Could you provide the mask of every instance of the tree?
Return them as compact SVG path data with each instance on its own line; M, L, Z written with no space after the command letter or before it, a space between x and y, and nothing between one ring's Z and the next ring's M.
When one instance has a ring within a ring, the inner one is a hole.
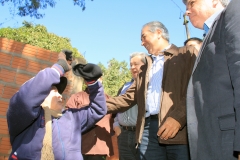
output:
M2 5L3 6L7 4L12 7L9 8L10 13L14 15L15 14L14 11L16 7L17 9L17 15L22 16L20 17L28 16L33 17L37 19L43 18L44 14L39 11L42 10L47 9L47 7L55 7L56 3L56 0L0 0L0 2ZM85 10L85 0L73 0L73 4L78 6L84 10ZM92 1L94 0L90 0ZM12 11L13 9L13 13Z
M61 37L54 34L48 32L46 27L42 25L34 25L31 23L24 21L22 27L18 28L9 28L11 27L5 28L1 28L0 31L0 37L4 37L10 39L28 44L56 52L60 52L63 49L69 49L73 51L73 57L79 57L83 59L85 59L83 57L77 49L71 46L70 39L65 37Z
M128 63L125 61L119 62L115 59L113 57L108 63L108 68L107 68L103 65L100 63L98 64L102 70L104 75L103 76L103 84L105 92L106 93L111 96L116 96L118 91L123 84L131 80L132 77L130 71L128 67Z

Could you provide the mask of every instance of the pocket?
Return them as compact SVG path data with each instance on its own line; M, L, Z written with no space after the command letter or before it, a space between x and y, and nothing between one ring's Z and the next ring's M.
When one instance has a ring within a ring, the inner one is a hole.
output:
M235 113L230 113L232 114L222 115L224 116L219 116L218 119L220 130L224 131L227 130L233 130L235 127L236 120L235 119Z

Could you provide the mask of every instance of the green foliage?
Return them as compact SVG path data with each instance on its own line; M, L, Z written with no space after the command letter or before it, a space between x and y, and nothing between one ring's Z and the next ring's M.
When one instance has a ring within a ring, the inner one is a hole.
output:
M0 31L0 37L2 37L10 39L28 44L56 52L60 52L63 49L69 49L73 51L73 57L79 57L83 58L83 57L77 49L72 47L70 41L70 39L64 37L60 37L52 33L48 32L46 27L42 25L34 25L25 21L24 21L22 27L18 28L9 28L11 27L5 28L1 28Z
M113 57L108 63L108 68L107 68L103 65L100 63L98 64L102 70L104 75L103 78L103 84L105 93L106 93L111 96L116 96L118 92L118 91L123 84L131 80L132 77L126 61L119 62L115 59Z

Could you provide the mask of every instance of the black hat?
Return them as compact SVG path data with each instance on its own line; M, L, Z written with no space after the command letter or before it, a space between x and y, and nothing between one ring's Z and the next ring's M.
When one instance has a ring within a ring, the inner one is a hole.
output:
M73 67L73 73L77 76L83 77L86 80L96 80L102 76L102 72L101 68L97 65L90 63L86 63L88 64L78 64Z
M57 88L59 93L62 94L65 89L67 85L67 78L65 77L60 77L60 83L53 85L57 87L55 88Z

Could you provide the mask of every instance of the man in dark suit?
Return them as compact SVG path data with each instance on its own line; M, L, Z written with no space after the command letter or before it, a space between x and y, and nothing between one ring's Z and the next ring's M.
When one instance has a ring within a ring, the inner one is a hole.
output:
M187 10L186 13L194 27L205 30L206 36L194 66L191 78L189 82L187 94L187 116L188 134L191 157L192 160L231 160L240 159L239 155L240 149L240 62L240 12L239 8L240 4L240 0L233 0L228 4L229 0L182 0L186 5Z

